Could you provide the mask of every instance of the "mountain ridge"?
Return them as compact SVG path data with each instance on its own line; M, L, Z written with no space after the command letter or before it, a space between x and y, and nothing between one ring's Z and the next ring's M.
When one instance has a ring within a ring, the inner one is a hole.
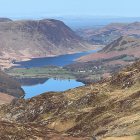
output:
M135 37L140 38L140 22L135 22L131 23L113 23L109 24L104 27L97 29L92 28L88 29L81 30L77 31L77 34L84 38L86 40L87 40L93 44L97 44L106 45L110 44L111 42L121 37L122 36L131 36Z
M107 45L101 50L98 52L94 54L89 54L91 55L84 56L78 59L78 61L84 62L88 61L99 60L106 59L110 59L117 56L125 55L133 57L132 62L139 58L140 54L139 55L140 45L140 40L136 38L127 36L123 36L121 37Z

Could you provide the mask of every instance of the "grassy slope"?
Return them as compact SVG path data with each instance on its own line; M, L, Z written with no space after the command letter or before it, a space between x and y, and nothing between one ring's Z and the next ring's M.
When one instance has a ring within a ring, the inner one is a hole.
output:
M82 137L85 136L92 136L94 135L98 138L114 137L118 138L126 136L132 136L140 134L140 87L140 62L138 62L117 73L110 78L99 83L93 84L87 86L74 89L65 92L57 93L46 93L30 99L28 100L18 100L7 106L3 106L0 110L1 118L10 119L23 124L26 122L28 124L29 122L34 124L38 123L45 127L53 129L59 132L74 136Z

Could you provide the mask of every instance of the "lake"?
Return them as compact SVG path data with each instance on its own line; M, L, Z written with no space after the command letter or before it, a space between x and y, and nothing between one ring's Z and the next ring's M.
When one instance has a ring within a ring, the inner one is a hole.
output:
M30 79L32 80L26 79L26 82L22 81L22 87L25 93L25 98L30 98L34 96L36 96L42 93L52 91L63 91L74 88L85 85L81 82L79 82L73 79L63 79L65 80L60 79L56 79L50 78L52 79L46 79L45 82L42 82L41 78L39 82L39 79L35 80L36 79ZM75 61L74 60L80 57L88 54L97 52L99 50L91 50L93 51L82 52L73 54L69 54L52 57L39 58L35 58L28 61L16 62L14 63L19 65L18 67L26 68L39 67L47 66L49 65L60 66L62 67L69 64L75 63ZM25 85L25 83L27 83L29 84ZM37 83L37 84L34 83L38 82ZM42 80L44 81L44 79Z
M76 62L73 60L76 60L78 58L88 54L97 52L100 49L96 49L98 50L95 50L84 52L77 53L73 54L69 54L63 55L52 57L36 58L30 59L32 60L26 61L14 62L14 64L18 64L19 65L15 67L25 68L38 67L48 66L50 65L59 66L64 67L62 66L68 65Z
M25 92L25 99L33 97L38 95L42 93L53 91L57 92L62 91L68 90L74 88L85 85L81 82L79 82L73 79L68 79L70 80L66 79L65 80L63 79L64 80L59 79L55 79L51 78L52 79L47 80L43 83L38 84L34 85L30 85L22 86L22 88Z

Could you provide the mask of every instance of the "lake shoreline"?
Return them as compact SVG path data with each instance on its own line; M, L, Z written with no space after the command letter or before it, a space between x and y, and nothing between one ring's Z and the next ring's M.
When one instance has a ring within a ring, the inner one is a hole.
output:
M93 45L93 49L91 49L83 51L78 52L80 51L75 52L77 51L68 53L57 55L50 55L46 56L32 57L27 57L22 59L22 61L15 61L18 62L22 62L29 61L33 59L46 58L50 58L57 57L65 55L68 55L80 53L88 52L96 50L101 50L99 49L103 48L103 45ZM15 65L17 64L12 64Z
M47 80L43 83L39 83L35 85L32 85L22 86L22 90L23 89L25 93L24 98L27 99L31 98L44 93L55 92L64 92L68 90L83 86L84 86L86 85L81 82L77 81L73 79L57 79L51 78Z
M71 53L60 55L43 57L39 57L31 58L27 59L27 61L13 61L13 66L10 68L29 68L36 67L51 66L62 66L62 67L66 65L73 64L71 63L76 63L76 60L81 57L92 53L96 53L98 51L102 48L100 44L100 47L97 47L91 50L89 50L81 52Z
M60 83L56 83L59 85L58 88L61 84L61 82L59 81L64 81L63 86L62 86L60 91L62 91L63 88L67 90L70 89L75 88L81 85L84 85L92 83L90 79L86 79L87 76L85 75L90 75L93 73L84 73L80 71L72 72L64 68L64 66L66 66L70 64L76 63L75 60L80 57L91 53L95 53L99 50L95 49L97 50L88 51L80 53L63 55L54 57L41 58L37 58L30 61L21 62L21 66L17 67L13 67L9 69L8 68L5 72L15 78L21 83L22 87L25 85L25 87L32 88L32 90L33 92L35 87L39 85L42 86L48 81L52 80L52 81L51 85L56 86L54 85L56 81ZM71 85L69 89L65 88L70 86L68 83L66 86L64 86L67 82L69 83L70 82L73 81L75 85L76 84L80 83L81 84L77 86ZM48 92L47 89L40 92L43 89L36 89L39 94L46 92ZM56 87L51 90L51 91L55 91L55 90ZM25 95L26 97L27 92L25 91L26 94ZM29 95L31 92L30 90ZM54 84L53 82L54 80Z

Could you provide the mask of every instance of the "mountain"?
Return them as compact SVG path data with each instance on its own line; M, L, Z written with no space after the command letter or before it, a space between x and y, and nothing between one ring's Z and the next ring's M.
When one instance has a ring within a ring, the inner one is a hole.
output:
M69 71L76 72L76 73L82 71L81 76L79 76L77 80L89 82L87 83L98 81L104 77L109 77L112 73L116 72L120 69L127 65L131 64L137 60L140 59L140 39L128 36L122 36L104 47L104 48L96 53L93 53L82 57L77 59L76 62L78 63L71 64L66 66L65 68Z
M113 41L117 39L122 36L131 36L135 37L140 38L140 22L135 22L133 23L112 23L104 27L96 29L93 28L81 30L77 31L77 34L84 38L84 39L89 41L90 42L94 44L100 44L105 45L109 44Z
M7 18L0 18L0 22L6 22L13 21L11 19Z
M112 42L108 45L106 45L103 49L96 53L85 56L82 57L77 60L82 61L90 61L110 59L110 61L115 61L120 59L120 61L127 62L125 63L133 61L140 58L140 39L139 39L132 37L127 36L123 36ZM116 60L115 58L116 56ZM119 62L118 63L119 65Z
M105 45L107 46L103 48L100 52L105 52L106 53L116 51L120 52L125 51L131 49L135 50L135 49L140 47L140 39L135 38L133 37L125 36L121 36L121 37L110 43L111 44Z
M7 103L11 102L14 98L19 98L24 96L24 92L21 88L21 85L16 81L12 78L0 70L0 104Z
M88 44L82 40L79 36L76 35L74 31L73 31L67 26L62 22L57 20L52 19L36 20L31 20L13 21L6 19L1 19L0 26L0 55L1 53L0 61L1 67L8 67L12 62L16 60L17 61L24 60L37 57L45 57L49 56L60 55L69 53L73 53L81 51L85 51L93 48L93 46Z
M140 61L139 61L127 67L112 76L97 83L88 85L74 89L68 90L69 91L54 93L56 92L45 93L27 100L22 99L14 100L11 104L7 105L0 106L0 114L1 118L0 123L0 138L7 139L23 139L58 140L62 138L65 140L76 140L89 139L94 136L98 139L105 140L110 139L114 140L118 140L127 138L127 140L134 140L139 139L140 129L140 80Z

